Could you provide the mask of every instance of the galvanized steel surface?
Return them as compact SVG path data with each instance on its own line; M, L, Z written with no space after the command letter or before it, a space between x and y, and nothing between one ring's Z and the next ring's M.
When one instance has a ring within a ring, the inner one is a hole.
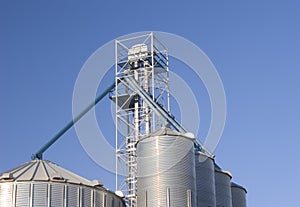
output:
M0 179L0 207L124 207L125 205L123 200L112 192L102 187L101 183L97 182L92 182L66 170L51 162L42 160L34 160L10 171L6 173L1 174Z
M196 178L197 200L197 207L216 207L215 188L214 164L214 159L208 157L204 154L200 152L196 152L195 155L195 160Z
M231 185L232 202L232 207L245 207L247 206L246 201L246 194L247 192L245 188L237 184L232 182Z
M192 207L196 207L195 176L195 167L193 145L193 138L186 137L167 128L164 128L147 138L140 140L137 145L137 160L138 168L137 193L137 207L154 207L167 206L178 207L187 206L189 202Z
M216 207L232 207L231 188L231 175L229 172L225 171L222 170L217 167L215 169L215 181L216 199Z
M41 182L28 181L24 182L6 182L0 183L0 206L3 207L125 207L124 201L113 193L106 190L102 188L95 188L81 185L65 183Z

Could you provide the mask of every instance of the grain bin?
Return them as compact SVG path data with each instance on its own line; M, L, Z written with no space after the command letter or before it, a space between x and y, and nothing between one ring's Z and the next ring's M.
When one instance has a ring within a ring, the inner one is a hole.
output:
M233 182L231 184L232 203L232 207L246 207L246 196L247 192L245 188Z
M215 164L215 181L216 199L216 207L232 207L231 190L231 180L232 176L230 173L230 172L222 170L220 167Z
M185 135L167 128L163 128L140 140L137 145L137 173L138 177L137 182L137 207L171 207L183 207L181 206L196 207L195 177L195 165L193 144L194 138L187 134Z
M112 192L105 189L100 181L94 181L92 182L73 173L49 161L43 160L33 160L10 171L0 174L0 206L11 207L42 207L108 207L124 207L125 205L123 200Z
M214 160L203 153L198 151L196 152L195 153L195 160L196 178L197 200L197 207L216 207L215 188L214 164Z

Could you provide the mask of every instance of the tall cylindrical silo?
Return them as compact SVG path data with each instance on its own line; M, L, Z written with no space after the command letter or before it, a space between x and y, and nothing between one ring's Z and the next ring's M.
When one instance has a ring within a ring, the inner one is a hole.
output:
M243 187L237 184L232 182L231 185L232 202L232 207L246 207L246 198L247 190Z
M162 128L145 138L140 140L137 145L137 206L140 207L180 207L185 206L192 207L196 207L195 176L195 165L193 145L194 141L193 137L179 133L168 128Z
M18 167L10 171L0 175L0 206L11 207L55 207L126 207L123 199L113 193L102 187L104 185L99 181L94 181L92 182L73 173L64 169L57 165L51 162L43 160L33 160Z
M195 160L196 178L197 200L197 207L216 207L215 188L214 164L214 160L201 152L197 151L195 154Z
M232 207L231 188L231 180L232 176L231 176L230 172L222 170L221 168L216 165L215 166L215 181L216 199L216 207Z

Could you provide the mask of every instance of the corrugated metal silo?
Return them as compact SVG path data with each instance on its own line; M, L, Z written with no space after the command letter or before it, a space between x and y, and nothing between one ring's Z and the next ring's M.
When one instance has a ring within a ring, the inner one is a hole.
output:
M195 160L196 178L197 200L197 207L216 207L215 188L214 164L214 160L201 152L196 151L195 156Z
M246 201L246 196L247 192L245 188L237 184L232 182L231 185L232 202L232 207L245 207L247 206Z
M230 172L222 170L220 167L215 164L215 181L216 199L216 207L232 207L231 188L231 180L232 176L230 173Z
M24 164L10 171L0 175L0 207L22 207L26 206L31 207L98 207L125 207L124 200L101 186L104 185L99 181L94 181L92 182L73 173L64 169L57 165L51 162L43 160L34 160Z
M137 173L138 177L137 182L137 207L157 207L161 206L166 207L183 207L181 206L196 207L195 178L195 165L193 145L194 138L189 137L167 128L162 128L148 137L147 137L139 141L137 145Z

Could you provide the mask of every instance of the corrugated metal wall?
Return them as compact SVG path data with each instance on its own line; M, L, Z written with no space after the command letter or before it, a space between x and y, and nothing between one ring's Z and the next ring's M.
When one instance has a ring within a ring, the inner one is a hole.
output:
M195 155L196 180L197 198L197 207L216 207L215 188L214 164L214 159L208 157L204 154L200 152L196 152Z
M123 200L117 196L115 194L100 188L99 189L81 185L75 185L68 183L63 183L41 182L34 181L32 182L4 182L0 183L0 207L125 207Z
M196 207L195 176L195 165L193 143L193 139L181 136L160 135L140 140L137 146L138 181L137 182L137 201L138 207L157 207L161 206L165 207L174 206L183 206Z
M246 189L241 186L236 184L237 183L231 183L231 187L232 201L232 207L245 207L247 206L246 201L246 193L247 193Z
M232 207L231 188L231 177L230 173L222 170L216 169L215 170L215 181L216 199L216 206L219 207Z

